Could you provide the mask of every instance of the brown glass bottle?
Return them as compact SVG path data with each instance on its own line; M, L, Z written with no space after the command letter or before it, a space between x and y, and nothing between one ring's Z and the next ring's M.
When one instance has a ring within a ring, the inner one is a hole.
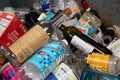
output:
M69 43L81 50L85 53L90 53L97 50L98 51L103 54L108 54L112 55L112 52L108 49L102 45L96 42L92 39L86 35L84 34L80 31L74 27L70 26L72 27L66 27L63 25L62 25L58 28L63 32L64 36Z

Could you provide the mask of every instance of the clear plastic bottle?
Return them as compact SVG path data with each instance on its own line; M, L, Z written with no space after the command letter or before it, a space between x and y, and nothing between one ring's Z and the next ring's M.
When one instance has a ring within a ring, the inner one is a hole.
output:
M50 38L51 40L51 37L53 33L53 31L56 31L52 29L54 28L49 25L50 23L39 24L38 22L38 25L33 26L26 34L19 39L13 44L9 47L9 48L11 52L8 52L11 54L6 53L7 56L12 63L13 61L14 66L17 62L18 65L20 63L21 64L34 53L37 49L42 47L47 43ZM62 11L61 15L63 16L62 18L64 21L64 17L68 15L66 14L69 14L69 10L71 9L67 9L64 11ZM15 59L14 60L10 60L10 58L13 56ZM52 21L53 23L56 19ZM59 16L58 20L60 18ZM29 41L27 40L30 39ZM34 47L33 45L34 43ZM54 40L54 37L53 38ZM12 54L13 52L13 55Z
M57 68L44 80L55 80L53 79L62 80L82 80L80 79L81 75L84 77L82 74L82 73L83 70L88 68L89 69L93 70L93 72L100 73L102 72L103 74L106 73L104 74L117 75L115 76L120 75L120 67L119 69L120 63L120 58L116 57L112 55L101 54L97 53L93 53L88 55L84 54L80 54L82 53L78 51L78 52L75 53L75 55L72 55L68 57L66 57L66 60L64 62L57 66ZM87 78L84 78L84 79L83 80Z
M83 58L84 56L79 54L79 55L74 56L76 55L72 54L70 54L72 55L67 56L63 61L62 63L58 65L54 71L49 75L48 76L45 80L80 80L80 78L82 71L85 67L85 65L86 67L85 62L83 62L84 59ZM82 61L79 61L77 60L78 56L79 56L79 60L82 60ZM77 51L75 54L78 53Z
M63 22L67 20L69 20L69 18L72 12L71 11L69 8L64 9L66 10L60 10L48 21L44 20L37 23L40 25L47 30L48 30L48 32L52 39L57 40L58 40L58 36L57 35L59 34L57 26L61 24Z
M51 26L53 27L54 26L58 26L60 23L66 21L64 20L69 20L69 18L72 13L71 9L69 8L67 8L63 10L59 10L49 21L42 21L38 23L44 26L48 26L46 25Z
M91 53L93 54L89 54L86 59L87 61L86 62L88 65L90 69L92 69L102 72L111 74L116 75L120 75L120 66L119 68L120 64L120 58L117 57L113 55L103 54L105 55L97 53Z
M59 10L64 10L65 6L65 2L64 4L65 0L51 0L51 8L56 12Z
M24 71L26 76L27 76L33 80L44 80L49 74L50 73L54 70L57 65L61 62L66 54L66 52L65 48L58 42L54 41L50 41L46 46L36 52L35 55L34 55L26 62L24 62L26 63L22 65L20 71ZM65 42L65 45L64 46L67 44ZM64 42L61 43L64 44Z

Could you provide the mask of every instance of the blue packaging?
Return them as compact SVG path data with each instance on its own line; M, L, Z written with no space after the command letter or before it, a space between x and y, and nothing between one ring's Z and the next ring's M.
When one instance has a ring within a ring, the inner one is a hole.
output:
M48 74L50 75L44 80L58 80L53 73Z
M50 0L43 0L42 5L42 9L45 10L45 11L50 9Z
M44 20L48 21L55 15L53 11L50 11L46 17L46 19Z
M36 52L28 61L28 62L33 64L33 65L37 67L40 72L41 74L42 72L44 79L47 75L48 77L48 74L52 72L59 63L61 62L65 55L66 54L64 48L61 44L58 43L60 42L50 41L50 43L49 43L44 47Z

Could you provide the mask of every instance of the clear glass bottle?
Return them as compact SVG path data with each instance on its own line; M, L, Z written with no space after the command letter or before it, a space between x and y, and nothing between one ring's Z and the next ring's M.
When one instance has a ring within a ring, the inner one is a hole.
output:
M90 8L90 7L86 0L82 0L81 2L82 6L85 10L86 11L88 11L92 13L100 19L101 19L97 11ZM105 27L104 23L102 21L102 25L100 27L101 31L104 32L106 28Z

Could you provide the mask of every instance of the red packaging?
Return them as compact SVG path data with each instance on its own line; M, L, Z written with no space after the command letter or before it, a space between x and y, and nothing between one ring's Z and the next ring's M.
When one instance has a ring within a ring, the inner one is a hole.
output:
M25 31L26 33L28 29L27 28L16 16L17 15L11 14L4 12L1 11L0 14L0 45L4 45L4 46L8 47L20 37L24 34L25 34Z

